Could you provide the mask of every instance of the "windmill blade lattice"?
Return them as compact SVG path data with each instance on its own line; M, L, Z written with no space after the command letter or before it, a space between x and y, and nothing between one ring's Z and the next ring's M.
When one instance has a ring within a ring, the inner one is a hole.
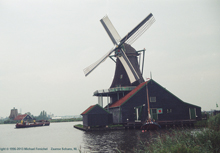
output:
M124 37L121 39L120 44L120 45L124 43L131 44L141 36L155 21L155 18L154 18L152 13L151 13L143 20L132 30Z
M128 76L131 83L132 83L139 79L139 77L131 63L123 50L120 50L120 52L121 56L118 56L118 57L122 64L125 69L126 72Z
M120 35L118 33L109 19L108 16L104 16L106 17L103 17L100 21L107 33L112 41L114 45L118 45L121 39Z
M90 74L94 69L107 59L114 50L115 48L114 46L110 51L105 54L104 56L94 63L89 66L83 70L85 75L86 76Z
M130 37L131 38L124 42L131 45L132 44L145 32L149 27L150 29L150 27L155 21L154 17L153 19L152 17L147 23L146 21L146 25L145 23L142 28L141 28L134 34Z

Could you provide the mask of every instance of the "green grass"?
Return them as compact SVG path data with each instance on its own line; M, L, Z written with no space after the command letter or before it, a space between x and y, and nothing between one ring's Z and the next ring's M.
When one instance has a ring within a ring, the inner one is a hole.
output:
M158 132L158 136L156 139L149 141L145 141L147 142L140 141L138 147L133 150L133 152L140 153L220 153L220 114L217 115L209 118L206 123L208 128L202 128L196 131L191 129L184 129L174 130L171 132L167 131L161 135Z
M220 114L216 114L218 115L209 118L208 121L208 128L216 131L220 131Z
M7 120L6 121L5 119L4 124L15 124L19 121L9 119Z
M220 151L220 131L215 131L211 129L204 129L199 131L193 132L190 130L177 130L170 132L168 131L160 136L159 137L159 134L157 139L149 142L149 141L144 142L142 141L139 142L139 146L133 150L134 152L141 153L219 153Z
M72 118L68 119L53 119L49 121L51 122L69 122L78 121L82 121L82 118Z
M108 125L109 128L116 127L123 127L123 125L119 124L115 125Z
M83 128L83 125L82 124L79 124L75 125L76 127Z
M202 121L198 121L193 125L196 127L208 127L208 121L206 120L200 120Z

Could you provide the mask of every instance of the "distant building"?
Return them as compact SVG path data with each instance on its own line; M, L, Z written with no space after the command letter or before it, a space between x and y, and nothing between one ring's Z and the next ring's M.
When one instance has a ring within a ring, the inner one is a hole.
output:
M62 119L62 117L61 117L55 116L57 117L52 117L52 119Z
M19 115L14 118L14 120L20 121L23 120L33 120L33 119L30 115L24 114L23 115Z
M51 119L54 117L54 114L49 114L47 117Z
M15 109L15 106L12 110L11 108L11 112L9 118L12 119L14 119L17 115L18 117L18 111L19 110Z
M213 112L213 116L214 115L220 114L220 110L214 110Z
M95 104L97 105L93 105L88 108L81 114L83 117L83 125L87 127L90 126L95 126L97 125L101 126L105 126L113 123L112 120L112 114L111 114L100 106L99 104Z

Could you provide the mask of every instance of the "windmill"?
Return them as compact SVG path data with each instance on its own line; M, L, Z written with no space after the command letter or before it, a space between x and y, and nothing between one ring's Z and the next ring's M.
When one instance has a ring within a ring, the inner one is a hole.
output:
M118 58L116 59L119 59L123 66L126 72L128 77L131 84L140 79L140 74L139 76L126 54L125 48L125 44L126 44L130 45L142 35L154 22L155 20L151 12L147 17L143 19L140 23L125 36L121 39L121 38L111 22L108 17L108 16L103 17L100 21L106 31L112 42L114 46L113 47L110 51L109 51L101 58L97 61L86 68L84 70L85 76L87 76L96 68L103 62L114 52L115 54L114 56Z
M130 46L133 43L155 22L155 20L152 14L151 12L147 17L146 17L135 27L125 36L122 39L116 30L108 17L108 16L103 17L100 21L111 40L114 46L101 58L91 65L84 69L85 76L87 76L103 62L109 57L116 57L116 66L115 75L112 84L110 88L124 87L129 86L136 86L143 82L144 82L144 80L142 76L137 59L137 57L139 54L134 48ZM95 96L99 96L99 100L102 104L102 97L105 96L110 96L111 100L111 103L119 99L129 92L127 91L129 90L125 91L121 96L118 92L111 93L113 92L98 92L98 91L94 93ZM111 56L111 55L114 51L114 55ZM130 89L129 88L130 91L134 88Z

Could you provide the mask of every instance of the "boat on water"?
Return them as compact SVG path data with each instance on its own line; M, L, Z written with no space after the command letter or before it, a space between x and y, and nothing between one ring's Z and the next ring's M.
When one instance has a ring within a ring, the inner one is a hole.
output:
M144 124L143 124L141 128L144 130L157 130L161 128L161 126L157 123L152 121L148 122L148 121Z
M161 126L157 123L154 121L153 122L150 114L150 108L149 99L148 92L148 88L146 85L147 90L146 88L147 93L147 97L148 111L148 118L145 123L141 126L142 132L144 132L148 130L157 130L161 128Z
M50 124L50 122L46 120L42 120L37 122L34 121L33 123L26 122L22 120L21 123L18 123L14 126L17 128L27 128L32 127L45 126L49 126Z

